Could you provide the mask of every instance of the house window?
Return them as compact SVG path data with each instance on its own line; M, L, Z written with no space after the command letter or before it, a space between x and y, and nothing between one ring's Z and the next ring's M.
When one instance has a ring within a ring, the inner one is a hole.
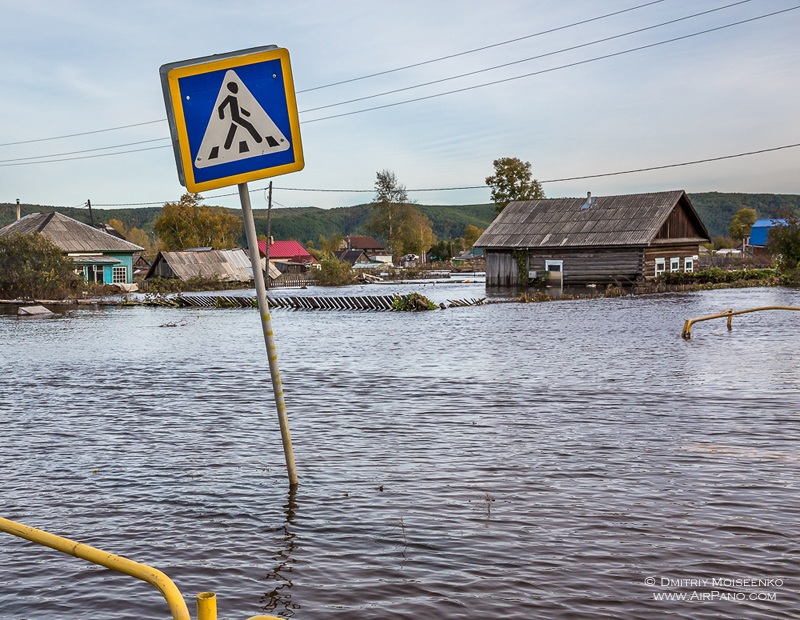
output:
M680 258L678 257L673 257L675 258L670 258L670 272L676 272L680 271Z
M86 267L86 273L85 275L87 282L104 282L104 265L91 265Z
M545 260L545 271L550 272L561 272L563 269L563 260Z
M655 258L655 275L657 276L665 272L665 258Z
M693 272L693 265L694 261L693 257L685 257L684 260L684 272Z
M116 284L117 283L127 283L127 268L124 266L114 266L112 269L112 282Z

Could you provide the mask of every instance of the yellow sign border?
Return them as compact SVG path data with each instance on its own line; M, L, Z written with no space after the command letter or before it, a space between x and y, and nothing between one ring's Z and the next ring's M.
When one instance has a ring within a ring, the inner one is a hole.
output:
M288 50L283 48L264 51L170 69L167 74L169 92L178 140L181 166L186 187L189 192L196 193L267 178L298 171L304 168L304 163L295 93ZM180 78L259 63L276 59L280 59L291 134L291 144L295 161L292 163L197 183L194 178L194 171L179 84Z

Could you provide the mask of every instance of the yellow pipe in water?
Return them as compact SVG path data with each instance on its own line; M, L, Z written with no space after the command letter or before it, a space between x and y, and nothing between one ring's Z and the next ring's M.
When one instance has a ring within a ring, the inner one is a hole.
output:
M217 620L217 615L216 594L209 592L199 593L196 597L197 613L197 620Z
M730 309L720 313L692 319L686 320L682 333L682 337L687 340L691 338L691 326L695 323L712 319L727 317L727 324L728 330L732 330L732 316L766 310L787 310L800 311L800 307L769 306L771 307L762 307L738 311L734 311Z
M174 620L191 620L186 604L180 592L170 578L160 571L117 555L111 554L84 544L79 543L0 517L0 530L73 556L137 578L145 581L156 587L165 599L170 609ZM216 604L214 600L214 620L216 617Z

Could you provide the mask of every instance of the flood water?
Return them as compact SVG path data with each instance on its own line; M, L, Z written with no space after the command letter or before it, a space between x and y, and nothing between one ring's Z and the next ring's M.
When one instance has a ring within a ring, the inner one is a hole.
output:
M0 515L158 568L174 579L194 613L194 594L215 591L221 619L240 620L262 613L300 620L671 618L797 618L800 607L800 346L800 313L764 312L735 317L729 333L723 319L695 324L691 342L680 339L684 320L724 310L773 305L800 306L800 290L742 289L643 297L494 305L415 314L274 309L272 316L301 486L290 496L258 313L252 309L73 308L46 320L0 315ZM169 618L164 598L147 584L0 532L0 619ZM482 284L419 287L435 301L484 296ZM414 288L388 285L364 290L375 296ZM356 294L359 290L307 290L301 294Z

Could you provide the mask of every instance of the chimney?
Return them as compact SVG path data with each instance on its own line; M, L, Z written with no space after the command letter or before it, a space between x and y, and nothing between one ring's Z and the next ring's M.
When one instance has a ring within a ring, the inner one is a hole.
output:
M583 206L582 204L581 210L585 210L590 208L596 199L597 198L592 198L591 193L592 192L587 192L587 197L586 201Z
M16 198L16 219L18 222L21 218L21 215L20 200Z
M270 246L274 244L274 238L275 237L271 236L269 238L269 244Z

